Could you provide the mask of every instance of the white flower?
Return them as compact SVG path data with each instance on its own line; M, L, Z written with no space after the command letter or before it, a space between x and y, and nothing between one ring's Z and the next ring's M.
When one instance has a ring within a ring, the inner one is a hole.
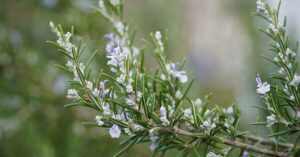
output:
M67 98L71 99L75 99L80 97L79 96L76 90L74 89L69 89L68 91Z
M182 91L177 90L175 94L175 96L177 99L181 99L183 96L181 92Z
M54 24L55 23L51 22L49 24L52 31L53 32L55 33L58 39L57 40L57 44L63 48L64 48L67 53L72 57L73 57L72 52L73 48L76 52L77 51L77 47L73 44L70 41L72 34L69 32L65 33L67 34L62 34ZM64 39L63 37L64 35Z
M129 93L133 92L133 88L131 84L127 84L129 85L126 85L126 92Z
M286 54L288 57L289 55L293 58L296 57L296 53L291 50L288 48L287 47Z
M106 104L102 106L103 110L103 115L108 116L112 114L110 108L109 104Z
M169 119L168 121L167 117L161 117L160 120L162 121L162 125L165 126L169 126L170 124Z
M92 92L92 95L97 96L99 96L100 92L96 87Z
M86 88L88 88L91 92L93 89L93 83L90 81L86 81Z
M161 40L162 36L160 31L156 31L155 34L155 39L157 40Z
M260 0L257 0L256 4L257 6L257 12L265 12L265 3Z
M126 98L125 101L128 106L134 106L135 105L135 101L130 98Z
M278 71L278 73L282 75L286 73L285 72L284 68L281 67Z
M267 127L271 127L273 125L278 122L274 114L270 114L272 115L266 117L267 121Z
M200 107L202 104L202 100L199 98L197 98L194 102L194 104L198 107Z
M95 118L98 125L99 126L103 126L105 124L101 119L103 118L100 116L98 114Z
M208 157L223 157L220 155L214 153L214 152L210 152L205 156Z
M106 11L106 8L103 0L99 0L98 3L99 8L104 11Z
M80 63L79 66L79 68L82 74L84 74L85 67L83 63Z
M193 120L192 110L190 109L185 109L184 112L184 116L186 119Z
M133 136L134 134L134 132L133 134L129 128L124 128L124 132L130 136Z
M256 77L257 87L257 93L260 94L264 94L270 91L270 85L266 82L262 83L260 78L258 73Z
M203 122L200 126L203 130L210 131L210 130L215 128L216 127L215 123L212 123L210 118L207 119L207 120Z
M166 76L163 74L162 73L160 77L162 80L166 80Z
M271 23L270 23L268 28L267 31L270 32L271 31L275 33L276 34L280 33L279 32L279 29Z
M114 124L109 130L109 133L112 138L119 138L121 134L121 130L120 130L118 125Z
M75 70L75 65L73 61L68 60L67 64L65 65L68 67L73 71Z
M144 127L140 125L136 124L133 126L133 130L138 131L140 131L144 129Z
M295 98L292 94L289 99L292 101L295 101Z
M164 51L164 46L163 45L161 32L157 31L155 33L155 38L159 47L160 51Z
M292 81L291 80L290 85L295 86L293 87L298 87L298 86L300 82L300 76L296 74L295 74Z

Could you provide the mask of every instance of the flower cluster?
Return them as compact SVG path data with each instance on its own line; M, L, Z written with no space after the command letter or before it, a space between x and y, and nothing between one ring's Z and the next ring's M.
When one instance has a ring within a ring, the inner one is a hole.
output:
M275 52L275 55L273 59L266 57L265 58L279 68L278 74L274 73L271 74L271 78L280 82L279 84L271 84L271 85L266 82L262 83L258 75L256 79L257 85L257 93L261 94L267 107L266 110L271 114L266 119L266 123L267 127L271 127L275 124L283 124L292 128L298 125L294 122L298 119L296 115L299 110L300 104L299 93L299 89L300 77L296 72L296 68L297 64L295 60L296 56L296 52L295 49L291 48L290 40L288 36L286 36L286 17L283 21L283 26L280 22L279 15L280 2L276 10L272 10L269 5L259 0L257 3L257 9L259 12L257 15L261 17L269 23L269 25L265 32L264 28L260 30L269 36L273 41L271 45L271 51ZM289 110L292 112L283 112L283 110ZM269 87L274 87L274 91L273 89ZM281 105L286 104L288 105Z
M164 154L166 150L173 149L180 150L183 156L192 151L199 156L215 157L228 156L233 148L237 147L241 148L241 156L247 156L250 152L261 154L283 156L287 154L274 151L268 151L249 144L257 141L261 145L267 143L273 146L272 141L262 142L256 138L250 138L249 142L244 139L248 139L247 133L239 131L238 127L239 123L240 113L235 104L226 108L211 104L211 95L207 95L204 99L196 98L190 98L188 94L193 83L182 68L182 64L169 61L165 55L167 41L159 30L152 35L154 48L153 52L156 60L160 67L154 75L144 67L144 56L143 51L134 46L131 29L123 19L123 0L100 0L96 10L113 25L113 32L104 36L108 41L106 45L106 53L108 72L103 68L99 75L91 79L92 75L88 66L95 55L94 53L87 64L80 62L83 49L71 42L72 33L63 33L62 27L56 27L51 21L50 26L58 39L55 44L68 58L67 66L58 66L74 75L74 79L69 81L72 88L68 90L67 98L73 99L74 103L65 106L83 106L88 107L96 111L95 119L84 124L106 128L109 135L113 138L118 138L123 134L129 138L123 143L127 145L117 156L121 154L135 144L146 142L150 142L150 148L155 156L160 153ZM295 129L299 125L296 120L300 112L295 106L299 105L299 92L300 76L295 73L295 59L296 53L289 46L285 34L285 26L278 23L277 11L271 11L268 5L260 0L256 2L258 14L269 22L269 27L262 31L270 36L274 37L275 44L272 45L273 50L277 52L275 59L269 59L284 72L271 76L282 81L280 86L262 82L260 76L256 75L257 92L263 99L268 108L257 107L268 111L269 115L265 121L256 124L264 124L268 127L279 124L283 124ZM278 99L286 103L283 108ZM295 117L289 116L294 111ZM286 114L281 110L286 108Z

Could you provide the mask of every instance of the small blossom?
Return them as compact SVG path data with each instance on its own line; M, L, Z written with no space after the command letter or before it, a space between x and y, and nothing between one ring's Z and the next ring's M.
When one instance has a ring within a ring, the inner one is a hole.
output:
M126 98L125 101L128 106L134 106L135 105L135 101L130 98Z
M164 51L164 46L163 45L161 32L157 31L155 33L155 38L159 47L160 51Z
M150 148L151 151L154 151L157 147L158 144L156 143L151 143Z
M140 125L136 124L133 126L133 130L136 131L140 131L144 129L144 127Z
M266 82L262 83L260 78L258 73L256 77L257 87L257 93L260 94L264 94L270 91L270 85Z
M133 134L129 128L124 128L124 132L130 136L130 137L134 135L134 132Z
M175 94L175 96L177 99L181 99L183 96L181 92L182 91L177 90Z
M282 75L286 73L285 72L284 68L281 67L278 71L278 73Z
M92 92L92 95L96 96L95 97L99 96L100 92L99 90L95 88Z
M300 82L300 76L296 74L295 74L292 81L291 80L290 85L295 86L293 87L298 87L298 86Z
M278 122L274 114L270 114L272 115L266 117L267 121L267 127L271 127L273 125Z
M86 88L90 90L91 92L93 89L93 83L90 81L86 81Z
M160 113L161 117L166 117L167 116L167 112L165 107L163 106L161 106L160 109Z
M202 100L199 98L197 98L194 102L194 104L198 107L200 107L202 104Z
M126 92L129 93L133 92L133 88L131 84L127 84L129 85L126 85Z
M233 114L233 107L231 106L229 107L225 110L225 112L226 114L231 115Z
M112 114L110 108L109 104L106 104L102 106L103 108L103 115L108 116Z
M279 33L279 29L271 23L270 23L268 28L267 31L270 32L272 31L273 32L276 34L278 34Z
M265 12L265 3L260 0L257 0L256 4L257 6L257 12Z
M190 109L185 109L184 112L184 116L186 119L193 120L192 110Z
M170 125L170 121L166 118L168 117L161 117L160 120L162 121L162 125L165 126L169 126Z
M160 77L162 80L166 80L166 76L163 74L162 73Z
M162 125L165 126L169 126L170 124L169 120L167 118L167 111L165 107L163 106L161 106L160 111L161 118L159 119L162 121Z
M292 101L295 101L295 98L292 94L289 99Z
M202 123L203 124L199 126L204 130L209 131L215 128L216 127L215 123L212 123L210 118L207 119L207 120Z
M67 98L71 99L75 99L79 98L79 96L76 90L74 89L69 89L68 91Z
M298 118L300 118L300 111L298 109L295 113L295 117Z
M118 125L114 124L109 130L109 133L112 138L119 138L121 134L121 130L120 130Z
M105 124L101 119L103 118L100 116L98 114L95 118L98 125L99 126L103 126Z
M242 156L243 157L248 157L248 152L247 151L243 151Z
M106 8L103 0L99 0L98 3L99 8L103 11L106 11Z

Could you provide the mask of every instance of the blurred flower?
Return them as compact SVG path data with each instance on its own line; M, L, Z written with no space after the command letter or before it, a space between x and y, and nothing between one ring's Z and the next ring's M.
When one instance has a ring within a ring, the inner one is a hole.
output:
M257 87L257 93L260 94L264 94L270 91L270 85L266 82L262 83L260 78L258 73L256 77Z
M79 96L76 90L74 89L69 89L68 91L67 98L71 99L75 99L79 97Z
M267 121L267 127L271 127L273 125L278 122L274 114L269 115L271 116L266 117Z

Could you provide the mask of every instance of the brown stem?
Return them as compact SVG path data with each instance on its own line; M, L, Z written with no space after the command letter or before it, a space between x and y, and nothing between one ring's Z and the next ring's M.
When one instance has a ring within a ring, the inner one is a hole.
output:
M241 148L248 151L251 151L265 155L273 156L278 157L288 157L288 155L284 153L280 152L272 151L267 149L263 149L258 147L243 143L236 141L229 140L225 139L224 142L225 144Z
M294 146L293 144L280 142L275 142L269 139L267 139L260 137L252 135L249 135L242 138L247 139L248 139L252 141L257 142L257 143L265 145L278 146L286 148L293 148Z
M285 153L274 151L247 144L237 141L229 139L223 139L219 137L214 138L216 139L220 139L216 141L218 142L223 141L224 144L232 146L241 148L245 150L254 152L265 155L277 157L287 157L289 156ZM205 134L199 133L193 133L180 129L176 127L173 128L169 127L163 127L161 128L156 128L155 131L162 132L166 132L171 133L176 135L180 135L194 137L198 137L200 136L205 137ZM276 145L276 144L286 148L293 148L293 145L288 143L276 143L270 140L259 137L254 136L252 135L246 136L253 141L260 142L261 144L272 145Z

